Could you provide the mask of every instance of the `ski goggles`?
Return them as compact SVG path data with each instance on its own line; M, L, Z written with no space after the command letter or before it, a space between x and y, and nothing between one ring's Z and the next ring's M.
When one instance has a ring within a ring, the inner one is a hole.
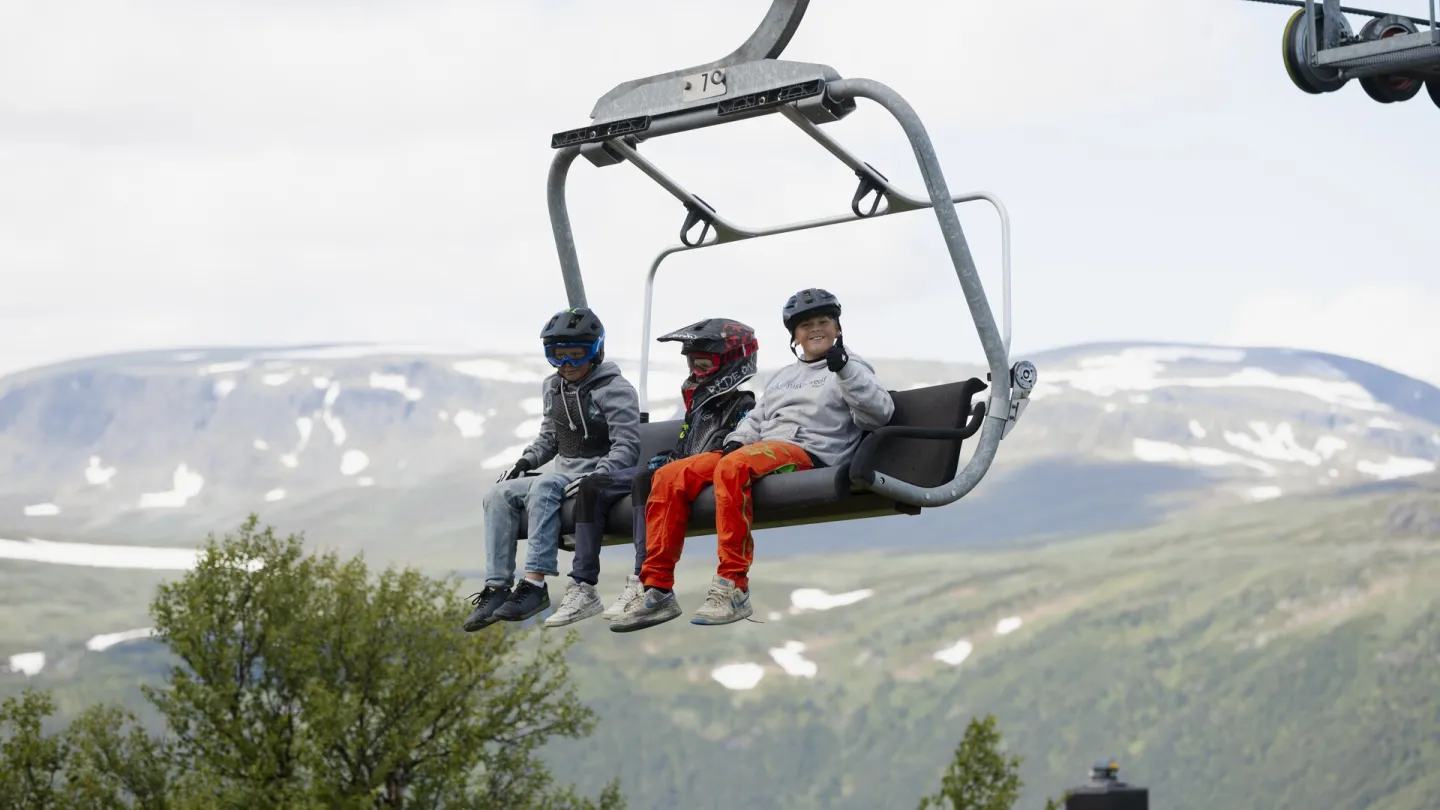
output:
M568 365L574 367L582 366L592 361L602 348L604 341L604 332L592 342L561 342L545 345L545 356L549 363L556 368ZM579 356L572 355L568 353L563 355L557 354L557 350L564 349L577 349L583 349L583 354Z
M697 379L704 378L718 371L724 359L724 355L718 353L698 352L686 353L687 364L690 371ZM709 361L709 368L702 368L697 367L697 360Z

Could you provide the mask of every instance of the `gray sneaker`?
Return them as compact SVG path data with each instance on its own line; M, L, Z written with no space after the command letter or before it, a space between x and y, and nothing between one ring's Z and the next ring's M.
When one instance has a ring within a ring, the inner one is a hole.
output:
M713 579L705 601L692 615L691 623L698 625L723 625L746 619L753 614L748 592L736 588L732 580L716 575Z
M604 607L594 586L587 583L571 580L557 609L544 621L544 625L551 628L569 625L601 613Z
M613 622L621 618L629 608L632 602L642 598L645 590L638 576L632 574L627 576L625 588L612 604L604 612L602 616L605 620Z
M673 591L666 593L654 588L647 588L643 597L636 599L619 619L610 625L610 629L615 632L630 632L650 627L670 620L679 616L682 612L675 595Z

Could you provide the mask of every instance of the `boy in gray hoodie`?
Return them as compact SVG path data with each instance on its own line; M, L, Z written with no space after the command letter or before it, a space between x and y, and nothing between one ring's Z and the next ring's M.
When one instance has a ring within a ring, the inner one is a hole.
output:
M560 576L557 566L561 503L591 473L607 474L636 465L641 445L638 395L633 387L621 374L617 364L604 360L604 326L588 307L560 311L541 329L546 355L558 372L542 382L542 427L536 439L484 497L487 574L485 588L473 597L474 609L463 625L468 633L501 621L524 621L551 605L544 576ZM528 550L524 576L513 590L521 511L528 518ZM554 458L556 462L553 473L527 475Z
M672 462L656 471L645 507L647 554L640 578L646 590L610 628L618 633L637 630L675 618L681 611L672 589L674 569L680 557L693 500L706 485L714 485L719 566L705 601L690 620L699 625L728 624L751 616L747 574L753 559L751 484L766 475L844 464L850 460L865 432L887 425L894 411L894 402L868 362L846 350L840 328L840 304L833 294L819 288L802 290L787 301L782 314L797 361L770 378L756 406L727 438L722 450Z

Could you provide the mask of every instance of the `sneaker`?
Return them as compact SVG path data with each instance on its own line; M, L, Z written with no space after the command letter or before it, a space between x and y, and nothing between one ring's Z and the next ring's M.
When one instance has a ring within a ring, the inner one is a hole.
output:
M571 580L557 610L545 620L544 625L548 627L560 627L578 622L602 612L603 604L594 586L587 583Z
M615 632L630 632L650 627L670 620L680 615L682 611L673 591L666 593L654 588L646 588L643 597L634 600L620 618L610 625L610 629Z
M611 605L602 615L605 620L613 622L619 619L628 610L631 603L643 597L645 589L642 585L638 576L632 574L627 576L625 588Z
M465 621L463 626L464 632L474 632L489 626L498 620L493 614L511 595L511 587L487 585L481 592L472 595L472 602L476 607Z
M735 587L733 581L717 575L713 578L711 586L704 602L693 614L691 623L698 625L723 625L746 619L753 614L748 592Z
M548 587L544 584L538 584L528 579L522 578L507 600L492 613L494 619L513 622L519 622L530 618L550 606Z

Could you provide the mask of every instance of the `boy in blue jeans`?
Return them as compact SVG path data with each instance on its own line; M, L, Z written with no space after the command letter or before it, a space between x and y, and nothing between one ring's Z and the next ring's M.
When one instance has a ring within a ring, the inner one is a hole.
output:
M486 586L471 601L476 606L462 627L470 633L500 621L523 621L551 606L545 576L560 576L557 566L561 504L587 475L612 473L636 465L640 448L639 401L634 387L623 377L617 364L604 360L604 326L590 308L566 309L551 317L541 332L547 358L558 371L542 383L543 421L538 437L484 497L487 569ZM521 511L528 518L525 575L513 589ZM533 476L525 475L555 458L555 472Z

